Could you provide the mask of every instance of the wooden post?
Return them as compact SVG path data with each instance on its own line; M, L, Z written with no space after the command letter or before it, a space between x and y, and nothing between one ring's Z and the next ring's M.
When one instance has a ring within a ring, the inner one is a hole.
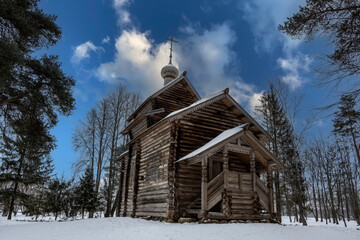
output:
M225 145L222 154L223 152L223 162L224 180L224 190L222 194L222 211L225 216L230 216L231 214L230 200L229 197L231 197L227 194L227 190L229 185L229 166L228 149L227 145Z
M271 169L270 162L268 162L267 171L267 186L269 190L269 197L268 195L269 200L270 212L271 214L274 213L274 208L273 195L273 191L272 174Z
M201 192L201 210L199 216L199 218L206 218L207 216L207 184L208 180L207 171L207 164L208 160L207 158L203 158L202 161L202 173Z
M223 151L223 163L224 179L224 189L225 191L228 187L228 175L229 167L228 150L227 145L225 145Z
M133 186L133 197L132 201L133 203L133 207L131 217L135 218L136 216L137 203L137 199L139 176L140 160L141 156L141 152L140 141L137 141L136 144L136 151L134 167Z
M167 216L169 220L176 221L179 219L178 209L177 202L177 195L176 168L177 166L175 162L178 156L177 157L178 153L177 147L178 149L179 133L180 125L178 121L176 121L172 124L171 129L171 139L169 151L170 153L168 161L168 191L169 189L168 196L168 203Z
M253 191L256 192L256 177L255 160L255 155L254 151L251 151L250 154L250 170L252 174Z

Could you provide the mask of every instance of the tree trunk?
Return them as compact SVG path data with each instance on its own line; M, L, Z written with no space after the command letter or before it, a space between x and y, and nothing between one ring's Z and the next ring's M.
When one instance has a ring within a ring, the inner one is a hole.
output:
M14 211L14 206L17 192L20 176L21 178L21 173L23 162L25 155L25 151L23 151L20 157L19 162L19 166L17 174L15 179L15 183L13 191L10 202L8 215L7 219L10 220L11 220L13 211Z
M323 222L323 217L322 204L322 200L319 186L318 181L317 179L317 187L318 197L319 203L319 207L321 222Z
M314 213L316 222L318 222L318 215L317 202L315 188L314 180L313 178L312 189L313 193L314 209L315 210Z
M281 197L280 184L279 173L277 172L275 172L275 181L276 203L276 218L278 223L281 223L282 220L281 219L282 210L281 205Z

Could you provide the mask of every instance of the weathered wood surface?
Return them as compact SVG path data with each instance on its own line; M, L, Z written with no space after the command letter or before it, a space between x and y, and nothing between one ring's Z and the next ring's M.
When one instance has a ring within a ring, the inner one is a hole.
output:
M259 197L260 203L264 208L267 212L271 213L271 209L269 197L269 190L263 182L257 177L256 180L257 193Z
M222 193L224 190L224 172L222 172L208 183L207 186L207 194L208 194L206 210L209 210L215 206L222 198Z
M140 139L141 153L142 153L139 160L138 187L138 191L135 216L158 216L165 217L167 212L168 204L167 200L169 191L168 186L168 169L169 151L171 136L170 137L171 129L170 124L168 124L147 135Z
M124 175L121 213L122 215L163 217L176 219L177 214L185 217L192 213L199 213L201 209L206 212L206 217L218 219L264 219L269 217L258 213L258 201L268 213L273 211L270 195L272 191L255 174L268 170L266 163L270 159L266 149L258 147L254 149L252 145L259 142L259 129L250 124L249 131L256 131L251 134L232 141L220 149L216 149L212 156L190 165L185 162L174 163L175 161L204 145L224 131L247 122L251 122L242 112L235 109L233 104L227 97L212 103L205 107L183 116L176 123L165 121L149 129L153 125L172 112L188 106L198 99L186 83L180 81L142 106L142 108L134 116L140 120L131 126L129 133L131 136L129 160L124 162ZM215 213L211 212L207 214L211 209L222 212Z
M126 132L130 132L131 139L134 139L141 135L144 131L165 117L172 112L188 106L198 100L196 95L185 80L180 81L159 95L150 100L152 101L146 100L146 103L141 106L132 117Z

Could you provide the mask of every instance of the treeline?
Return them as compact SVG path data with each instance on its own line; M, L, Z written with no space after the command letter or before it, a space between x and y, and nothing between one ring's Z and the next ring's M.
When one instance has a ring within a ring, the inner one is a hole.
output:
M274 106L274 101L262 101L263 111L274 118L264 118L264 123L269 126L270 133L275 139L271 147L277 155L288 167L287 171L275 177L276 193L277 209L282 213L295 216L295 220L299 220L306 225L306 215L312 214L317 221L321 221L337 223L342 220L346 226L346 220L353 219L360 225L359 203L360 199L359 193L360 137L360 113L359 104L360 90L359 85L360 61L359 57L360 49L357 43L360 36L358 17L360 10L360 0L348 1L330 0L326 1L308 0L292 16L287 18L284 23L277 27L280 31L295 39L303 39L309 42L315 39L328 40L332 47L324 57L323 67L317 69L319 78L318 83L323 86L332 87L332 92L338 92L341 96L339 101L336 97L334 105L337 109L332 116L332 131L322 137L303 137L303 130L299 129L299 122L285 105L289 102L282 97L281 90L275 93L275 97L278 101L278 112L267 106L267 102ZM285 127L294 133L290 141L295 143L294 148L280 142L285 135L275 131L271 132L272 128L277 128ZM287 120L291 119L292 124L283 125L276 121L279 112L285 113ZM297 102L291 112L296 112ZM271 89L265 95L273 95Z
M313 216L318 221L337 224L342 220L346 226L346 221L355 220L360 225L360 174L359 163L360 113L359 104L353 96L348 94L343 94L335 112L333 116L332 132L326 138L310 136L305 138L304 132L314 130L311 127L314 122L310 122L301 128L297 122L297 114L299 102L291 103L285 86L278 82L270 83L269 90L265 92L261 98L261 105L256 109L264 126L274 140L267 145L273 152L286 166L287 170L274 174L274 180L277 220L281 222L281 216L288 215L291 221L298 221L307 226L306 216Z
M2 212L3 216L19 213L32 216L36 219L40 216L54 216L56 220L60 215L64 218L83 216L94 217L94 214L112 216L119 207L120 185L121 163L116 162L116 158L126 149L125 145L127 140L120 132L125 126L126 120L139 105L141 99L139 94L129 92L124 86L120 85L115 90L105 97L93 108L89 111L86 117L76 128L73 135L73 147L79 154L79 158L73 163L74 176L70 181L53 175L53 169L52 162L48 155L44 155L44 162L31 166L24 164L35 164L29 160L23 163L24 169L21 169L16 190L16 197L12 198L15 186L10 174L16 174L19 168L14 159L2 160L0 176L4 181L0 186L0 201L2 205ZM33 167L33 171L30 171L29 167ZM8 165L14 166L6 169Z
M35 54L36 50L46 49L56 44L61 37L61 29L55 24L56 16L44 13L38 6L38 0L23 0L19 1L3 0L0 4L0 203L8 219L12 219L12 214L20 204L28 209L34 208L37 203L35 199L38 193L49 179L53 170L53 166L50 153L56 146L56 139L49 131L57 124L59 115L70 115L75 105L75 100L72 95L72 88L75 84L74 79L63 72L57 55Z
M105 217L113 216L116 210L119 209L119 197L121 193L120 183L121 165L116 160L121 153L125 151L126 147L127 139L121 132L125 127L127 118L134 112L141 102L141 98L139 94L128 92L124 86L120 85L108 96L100 101L94 108L89 111L85 120L80 122L73 135L73 143L75 150L80 153L80 158L75 161L73 165L75 176L85 171L89 171L92 179L94 180L94 202L101 198L101 203L96 210L100 210L105 212ZM89 217L93 216L94 211L89 211Z

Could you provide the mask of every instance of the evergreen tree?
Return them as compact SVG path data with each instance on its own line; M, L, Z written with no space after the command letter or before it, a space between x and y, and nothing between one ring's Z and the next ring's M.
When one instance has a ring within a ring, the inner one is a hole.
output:
M324 84L334 80L338 83L348 76L357 75L360 73L360 47L359 43L360 35L360 23L359 19L360 9L360 0L307 0L305 6L301 6L298 12L284 22L284 24L279 26L279 30L295 38L305 37L309 41L319 36L324 35L328 36L334 46L333 49L334 51L326 56L330 64L326 69L327 74L336 77L334 78L326 77ZM348 89L352 94L356 96L360 94L359 83L356 77L355 84L356 88Z
M28 187L44 184L49 179L50 175L53 170L52 161L49 154L54 147L54 140L47 129L42 122L35 119L27 118L25 119L19 119L13 123L13 131L10 135L6 136L4 143L1 147L0 151L2 158L0 169L0 181L4 187L1 189L0 194L5 199L9 199L8 214L8 219L11 219L15 203L18 200L20 204L30 203L33 199L32 193L26 191Z
M277 221L281 222L283 200L282 199L285 194L287 212L291 211L291 208L299 209L300 221L305 225L307 225L305 217L306 187L305 186L304 171L295 142L295 135L293 126L289 121L285 110L278 96L274 85L270 82L270 87L268 91L264 93L260 99L261 106L256 109L261 115L264 125L269 133L272 137L273 141L269 143L269 147L278 159L279 159L286 165L288 169L282 176L277 172L275 174L275 188Z
M0 199L8 205L8 219L10 219L16 202L22 203L31 201L33 199L30 194L25 191L26 187L43 184L52 170L49 154L54 147L54 138L49 131L58 122L58 114L68 115L74 107L74 100L71 89L74 84L74 80L63 73L57 56L47 55L37 57L34 51L52 46L61 38L60 28L55 24L56 16L47 14L37 7L39 0L1 0L0 5L0 131L1 156L2 160L0 168L0 181L4 187L1 190Z
M94 212L97 208L99 204L99 202L95 189L95 183L92 176L92 172L90 167L88 167L85 172L83 176L81 177L77 187L76 186L75 193L75 203L77 207L80 211L83 219L85 211L90 212L88 213Z
M296 211L299 210L300 221L304 225L308 225L305 218L306 204L307 199L306 194L306 183L304 175L304 167L302 162L300 158L300 154L298 148L297 150L294 129L287 120L283 127L284 131L280 138L280 160L287 166L288 170L283 173L283 179L282 184L286 198L287 206L295 208ZM287 210L290 216L289 207Z
M266 92L260 97L261 106L256 109L260 114L266 129L273 139L273 142L268 145L269 149L278 157L280 156L280 151L279 147L280 142L280 138L282 135L284 130L283 126L286 122L286 119L283 113L283 109L279 102L275 92L274 85L270 83L270 89ZM275 191L276 209L277 215L276 217L278 222L281 222L282 206L280 186L280 177L278 172L275 172Z
M54 215L56 220L59 214L66 211L68 189L70 185L70 182L68 182L62 178L63 179L60 179L56 177L56 178L50 180L48 187L48 190L46 194L46 206L47 212L55 214Z
M360 112L357 108L356 103L357 103L352 96L345 94L341 96L341 99L338 107L338 111L335 112L335 117L333 121L334 133L338 134L344 137L350 137L353 144L358 162L360 165L360 146L358 142L358 138L360 137Z

